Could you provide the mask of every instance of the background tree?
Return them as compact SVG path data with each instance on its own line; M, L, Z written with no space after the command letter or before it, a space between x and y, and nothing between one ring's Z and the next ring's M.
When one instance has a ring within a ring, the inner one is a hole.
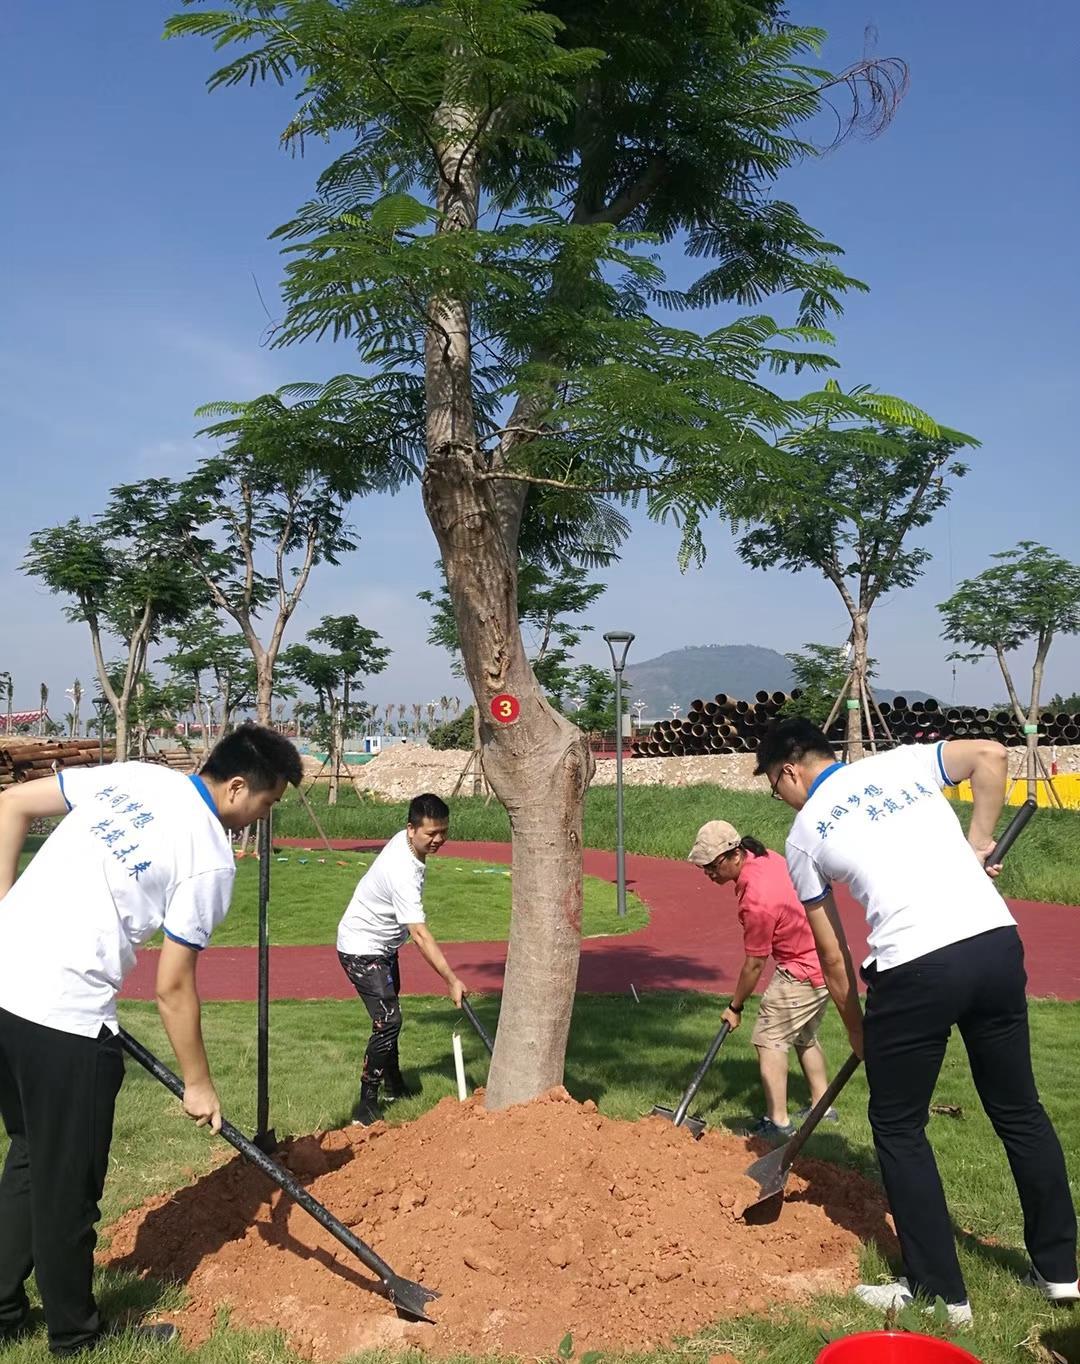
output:
M39 710L38 733L44 736L47 717L47 710L49 694L49 689L46 683L42 682L39 688Z
M2 671L0 675L0 697L4 700L6 707L6 715L5 732L10 734L12 730L13 696L13 681L10 671Z
M680 522L684 562L703 552L702 527L740 478L760 469L780 475L791 428L838 418L897 419L898 404L835 392L783 398L759 381L763 369L822 367L823 321L856 283L837 266L839 249L768 192L782 170L814 150L793 129L820 108L824 91L843 90L854 98L845 125L880 131L907 81L902 62L870 60L836 76L805 64L823 35L788 26L774 0L701 0L667 9L659 26L653 1L438 0L404 6L377 0L230 0L218 9L188 10L168 27L242 49L210 85L296 78L304 95L285 138L344 137L349 143L321 176L316 197L281 232L291 254L278 345L324 335L354 340L365 375L283 391L308 411L347 403L382 419L388 481L420 475L425 508L444 563L465 669L480 715L485 773L509 815L513 841L513 901L507 978L486 1101L494 1107L529 1098L561 1080L580 949L582 809L594 765L583 735L549 704L528 660L517 611L523 518L530 505L545 528L544 563L598 540L615 548L628 529L618 507L642 496L651 515ZM757 303L771 292L792 295L799 327L785 331L766 317L744 318L704 337L667 324L657 310ZM688 290L668 290L655 259L656 242L677 243L705 268ZM488 706L503 691L521 701L515 724L494 725Z
M193 704L193 689L189 682L173 677L167 677L159 681L149 669L143 673L131 708L130 722L137 739L136 751L140 758L145 758L152 750L152 734L163 730L171 736L179 729L183 716L190 712Z
M427 736L429 745L436 750L468 750L473 745L475 721L475 706L469 706L454 717L433 728Z
M586 664L570 670L566 678L564 693L555 699L559 707L573 713L574 720L578 727L587 734L612 732L615 728L615 683L611 671ZM628 691L633 684L624 677L624 686Z
M391 654L390 649L377 643L381 637L377 632L361 625L356 615L323 616L318 626L308 633L308 638L328 646L337 662L340 703L336 708L332 748L331 803L336 801L340 769L344 758L345 738L368 711L353 695L361 687L361 679L384 671Z
M124 488L114 490L102 514L89 524L77 519L33 534L22 570L43 582L52 592L72 598L75 603L64 611L69 620L85 622L89 629L99 685L115 715L116 757L122 761L129 749L128 713L148 659L148 652L165 628L182 620L194 607L193 584L184 562L177 557L169 540L160 538L141 516L141 509ZM127 646L121 675L112 676L104 658L104 638L111 635Z
M346 737L354 724L368 712L354 697L362 678L380 673L385 669L392 650L379 644L380 634L361 625L356 615L323 616L317 627L307 633L307 639L330 646L328 652L319 652L306 645L293 645L282 654L282 661L289 675L316 693L316 709L312 717L317 735L326 737L330 770L328 803L337 804Z
M800 433L791 443L794 471L779 487L769 474L745 480L734 508L740 521L754 526L738 540L738 555L754 569L782 568L792 573L812 569L824 575L839 592L851 622L849 668L834 704L847 703L847 758L862 757L864 732L873 741L871 707L877 709L868 681L869 614L884 594L913 585L931 556L926 549L905 543L912 532L925 527L952 495L952 480L963 476L968 468L954 457L960 448L977 442L956 432L943 431L933 435L894 426L824 425ZM878 725L887 734L888 728L878 709Z
M275 666L287 625L296 610L314 568L323 563L337 566L343 554L354 549L359 539L346 523L347 504L355 495L379 485L382 475L371 476L364 463L366 429L362 410L344 415L329 402L317 409L288 406L274 394L246 404L217 403L201 410L222 419L200 433L224 441L223 454L202 461L193 475L181 482L155 478L117 490L181 552L214 606L236 622L252 654L256 671L256 704L259 723L270 725ZM264 642L256 625L265 611L271 622Z
M839 647L815 643L806 643L801 650L785 654L792 667L795 687L801 695L784 703L779 713L784 716L804 716L823 727L834 712L836 698L843 693L850 676L850 647ZM868 658L866 669L867 682L871 681L876 672L876 661Z
M952 595L939 606L946 640L964 647L948 656L952 659L974 662L991 652L998 662L1013 711L1027 738L1026 772L1029 798L1037 795L1038 768L1042 765L1037 750L1037 729L1046 660L1055 636L1080 633L1080 567L1035 542L1024 540L1015 548L992 556L996 564L971 579L963 580ZM1033 649L1030 692L1026 707L1021 701L1008 660L1009 655L1029 645Z
M194 715L201 730L204 755L208 753L215 737L231 730L236 712L254 704L256 699L257 683L255 664L243 634L224 632L217 612L212 608L204 608L169 632L176 646L162 661L171 669L177 680L190 688Z

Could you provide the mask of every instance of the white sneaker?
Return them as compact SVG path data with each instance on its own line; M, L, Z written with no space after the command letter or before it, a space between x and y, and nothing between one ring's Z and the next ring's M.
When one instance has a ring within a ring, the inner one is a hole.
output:
M915 1302L907 1280L902 1278L894 1282L882 1285L860 1284L854 1290L855 1296L866 1305L880 1311L900 1311ZM968 1301L947 1305L949 1323L955 1327L964 1327L973 1324L973 1313ZM925 1315L931 1315L935 1309L932 1305L923 1309Z
M906 1279L900 1279L891 1283L878 1285L860 1284L854 1289L854 1295L867 1306L879 1311L900 1310L912 1304L914 1300Z
M1029 1286L1036 1288L1047 1301L1054 1303L1069 1303L1080 1301L1080 1284L1076 1281L1061 1283L1057 1283L1046 1280L1033 1266L1024 1282Z

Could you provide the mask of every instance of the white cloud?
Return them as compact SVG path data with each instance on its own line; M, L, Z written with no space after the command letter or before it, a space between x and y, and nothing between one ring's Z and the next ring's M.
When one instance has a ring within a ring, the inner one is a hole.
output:
M214 333L202 330L185 323L170 322L153 328L160 341L184 357L195 362L209 384L219 386L224 393L248 393L252 395L273 389L283 382L281 370L271 358L267 350L254 341L241 345Z

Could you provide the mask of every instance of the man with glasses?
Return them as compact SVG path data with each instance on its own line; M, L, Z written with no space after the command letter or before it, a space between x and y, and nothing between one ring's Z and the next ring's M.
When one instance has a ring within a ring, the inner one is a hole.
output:
M985 865L1004 800L1007 755L1000 743L962 739L902 747L847 765L838 762L823 732L806 719L794 718L776 724L758 747L756 774L766 776L773 794L797 811L785 848L793 884L808 913L827 986L847 1028L853 1049L866 1062L871 1129L903 1256L907 1276L887 1285L859 1285L856 1294L879 1310L941 1296L955 1325L970 1323L971 1314L937 1166L925 1133L930 1103L953 1025L959 1027L979 1096L1008 1156L1024 1213L1025 1241L1033 1264L1028 1282L1052 1303L1078 1301L1075 1216L1060 1142L1039 1100L1031 1066L1023 950L1013 917L992 883L1000 868ZM864 1020L848 947L830 888L843 881L866 911L870 954L861 968L868 995ZM974 806L967 838L943 794L943 786L970 780Z

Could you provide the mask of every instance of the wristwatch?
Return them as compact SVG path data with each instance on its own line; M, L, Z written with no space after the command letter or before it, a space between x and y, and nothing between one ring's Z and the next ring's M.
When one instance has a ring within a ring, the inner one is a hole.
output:
M744 1004L736 1005L732 1002L729 1002L728 1008L735 1014L741 1014L744 1008Z

